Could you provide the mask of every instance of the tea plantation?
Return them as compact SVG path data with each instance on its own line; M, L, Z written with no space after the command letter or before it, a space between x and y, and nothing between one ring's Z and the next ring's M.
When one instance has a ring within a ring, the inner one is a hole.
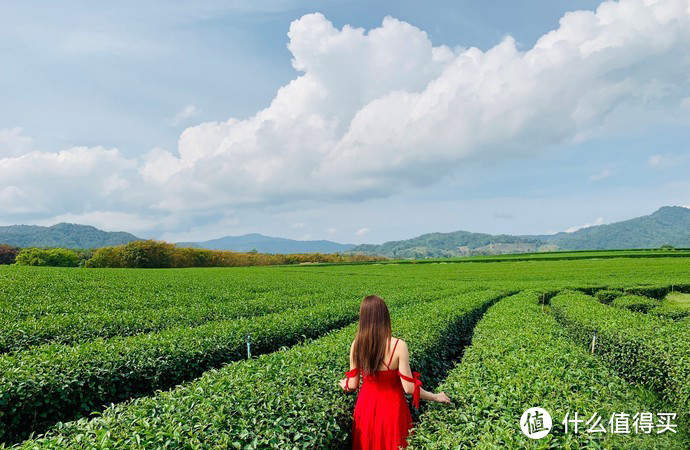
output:
M425 390L444 390L452 400L451 405L421 403L409 448L641 448L690 449L690 254L678 250L673 255L608 251L515 258L361 264L185 269L96 269L0 266L0 448L138 448L349 448L352 411L356 396L343 394L336 384L348 367L348 350L355 333L359 303L365 295L381 294L390 308L394 335L407 340L413 370L421 372ZM547 436L532 440L521 430L522 413L532 406L548 410L554 422Z

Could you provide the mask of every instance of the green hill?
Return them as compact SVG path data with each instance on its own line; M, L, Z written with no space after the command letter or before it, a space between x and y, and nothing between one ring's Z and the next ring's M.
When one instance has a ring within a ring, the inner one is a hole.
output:
M51 247L74 248L96 248L123 244L141 239L127 232L107 232L91 226L65 223L59 223L49 227L32 225L0 226L0 244L4 244L21 247Z
M495 235L462 231L446 233L429 233L408 240L392 241L379 245L363 244L352 249L352 251L385 256L393 258L427 258L501 254L564 250L601 249L656 248L666 245L677 247L690 247L690 208L665 206L650 215L610 224L588 227L572 232L563 232L552 235Z
M649 215L614 223L587 227L571 233L560 232L554 235L540 236L538 237L565 250L601 249L640 248L656 248L666 244L676 247L690 247L690 209L677 206L666 206Z
M556 250L556 248L541 240L536 238L506 235L495 235L462 231L446 233L431 233L407 240L386 242L380 245L362 244L351 250L355 252L361 252L369 254L376 254L393 258L429 258L450 257L493 254L520 253Z

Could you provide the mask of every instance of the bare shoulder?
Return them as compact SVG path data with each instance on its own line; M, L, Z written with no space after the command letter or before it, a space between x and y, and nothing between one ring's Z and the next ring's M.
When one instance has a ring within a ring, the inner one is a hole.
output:
M407 351L408 349L406 342L402 339L399 339L398 337L397 345L397 349L401 350L402 351Z

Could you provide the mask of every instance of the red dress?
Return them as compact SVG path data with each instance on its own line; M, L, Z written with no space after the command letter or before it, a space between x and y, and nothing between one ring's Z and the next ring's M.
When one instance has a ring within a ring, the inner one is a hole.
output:
M405 376L396 369L379 370L372 374L365 375L360 389L354 411L352 431L353 435L353 450L394 450L400 447L407 447L406 440L413 423L400 377L415 384L413 399L414 407L418 408L421 383L418 372L414 372L412 378ZM346 384L352 376L358 376L359 370L356 368L346 373ZM389 362L385 366L389 368L398 341L396 340Z

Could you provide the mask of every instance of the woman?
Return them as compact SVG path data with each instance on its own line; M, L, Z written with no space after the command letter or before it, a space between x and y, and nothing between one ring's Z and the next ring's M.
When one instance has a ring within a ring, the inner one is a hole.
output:
M411 373L407 344L402 340L392 337L389 312L383 299L375 295L365 297L360 307L358 331L350 349L350 370L339 383L345 392L351 392L359 388L361 376L363 380L355 408L353 422L353 449L373 450L391 450L407 446L406 439L413 424L404 393L413 394L413 405L418 408L420 398L430 401L449 403L449 398L442 392L434 394L422 389L418 372Z

